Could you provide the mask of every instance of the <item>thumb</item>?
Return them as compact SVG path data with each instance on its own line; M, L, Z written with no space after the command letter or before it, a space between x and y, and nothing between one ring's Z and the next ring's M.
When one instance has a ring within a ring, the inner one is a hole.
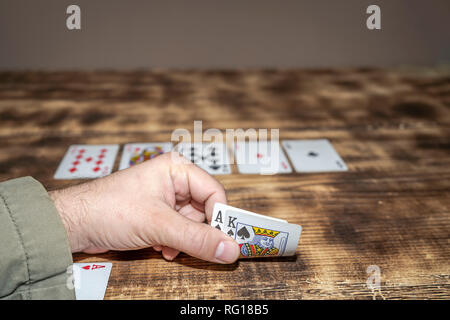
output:
M158 244L173 248L200 259L218 263L232 263L238 259L240 251L237 243L230 237L218 230L204 223L195 222L179 214L170 208L165 212L161 213L161 222L158 227L156 236Z

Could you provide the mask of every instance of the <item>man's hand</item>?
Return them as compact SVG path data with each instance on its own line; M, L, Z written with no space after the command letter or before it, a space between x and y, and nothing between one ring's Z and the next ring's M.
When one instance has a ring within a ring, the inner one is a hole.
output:
M65 189L51 192L50 194L60 214L67 232L72 252L100 253L110 250L131 250L150 247L162 252L165 259L172 260L181 251L198 258L217 263L232 263L239 257L239 247L235 241L218 230L204 223L205 219L210 220L215 202L226 203L225 192L221 184L204 171L176 153L167 153L151 160L93 181Z

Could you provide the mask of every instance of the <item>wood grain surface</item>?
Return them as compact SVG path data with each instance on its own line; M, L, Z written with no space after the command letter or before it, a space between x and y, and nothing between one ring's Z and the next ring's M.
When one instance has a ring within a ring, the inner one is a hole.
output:
M172 131L177 128L193 129L193 120L203 120L203 129L252 128L278 128L282 139L328 138L349 167L349 172L263 176L238 174L235 166L232 175L216 177L225 187L231 205L303 225L303 233L295 257L243 260L231 265L212 264L181 254L174 262L168 262L152 249L129 252L111 252L99 255L75 254L74 262L112 261L113 267L105 299L445 299L450 299L450 76L448 70L428 69L403 71L395 70L361 69L343 70L322 70L186 71L74 72L42 73L38 72L0 73L0 181L27 175L35 177L51 190L83 181L53 180L53 174L70 144L86 144L170 141ZM366 271L373 264L381 269L381 290L371 291L366 284L369 275Z

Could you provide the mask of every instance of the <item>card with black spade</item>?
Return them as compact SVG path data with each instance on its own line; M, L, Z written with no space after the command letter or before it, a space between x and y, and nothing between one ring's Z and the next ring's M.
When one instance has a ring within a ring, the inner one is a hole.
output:
M279 256L291 256L295 254L302 228L298 225L246 215L229 209L226 214L228 221L233 221L233 229L234 236L232 236L240 246L241 258L268 257Z
M314 140L285 140L281 142L286 151L294 167L296 172L324 172L343 171L347 171L348 169L345 163L327 139L318 139Z
M181 142L175 148L175 150L195 164L212 175L231 174L231 169L228 151L228 149L225 143L205 143L197 142L193 143Z
M287 223L287 221L280 219L262 215L249 211L234 207L225 204L219 203L215 203L212 216L211 225L216 228L231 236L234 236L232 229L233 225L232 221L228 221L226 215L227 210L231 210L247 215L261 218L262 219L267 219Z
M267 257L274 256L290 256L295 254L301 232L301 226L287 223L286 221L227 206L223 204L216 204L211 223L212 226L217 228L231 237L236 240L240 247L241 253L241 258Z

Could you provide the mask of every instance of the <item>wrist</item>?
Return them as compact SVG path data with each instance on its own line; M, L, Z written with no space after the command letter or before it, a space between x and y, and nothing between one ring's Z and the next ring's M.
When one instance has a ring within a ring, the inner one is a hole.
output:
M82 201L69 192L70 189L65 189L48 192L60 216L66 231L72 253L85 251L84 250L88 247L86 238L84 234L84 229L85 225L84 220L85 214L83 206L81 205Z

